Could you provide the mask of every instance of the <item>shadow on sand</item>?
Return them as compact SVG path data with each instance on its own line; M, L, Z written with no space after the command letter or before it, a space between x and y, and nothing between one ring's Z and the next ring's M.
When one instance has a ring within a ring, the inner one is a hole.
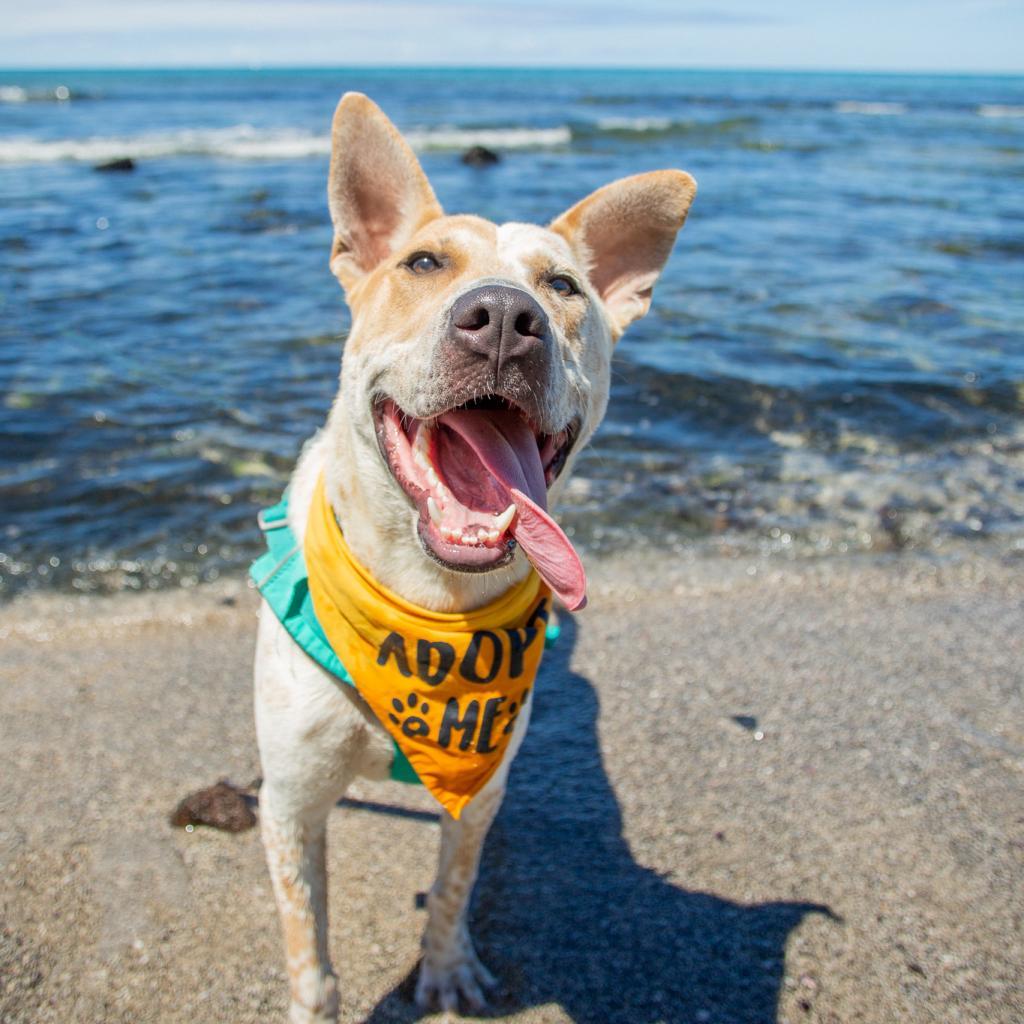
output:
M508 796L488 839L472 917L478 952L499 977L500 989L492 999L493 1016L536 1005L557 1004L577 1024L771 1024L775 1021L787 936L808 912L832 915L829 908L809 903L777 902L746 906L670 884L652 870L637 864L622 836L621 811L603 766L597 735L598 701L592 684L569 668L577 634L576 622L564 614L560 642L546 655L531 730L514 768ZM385 996L369 1016L367 1024L400 1024L420 1017L412 1001L415 971Z

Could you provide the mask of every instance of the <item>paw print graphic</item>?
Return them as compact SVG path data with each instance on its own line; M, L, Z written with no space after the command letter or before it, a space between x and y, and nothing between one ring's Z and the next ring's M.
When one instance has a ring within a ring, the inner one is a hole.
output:
M503 735L508 735L513 729L519 712L526 703L529 697L530 691L528 687L521 696L518 702L512 702L507 709L508 720L503 730Z
M430 726L421 715L429 714L430 706L425 700L420 705L418 696L414 693L409 693L406 703L395 697L392 701L392 705L396 713L389 713L390 720L401 727L403 733L408 737L418 737L427 735L430 730ZM402 720L398 716L407 713L409 714ZM414 714L417 710L421 714Z

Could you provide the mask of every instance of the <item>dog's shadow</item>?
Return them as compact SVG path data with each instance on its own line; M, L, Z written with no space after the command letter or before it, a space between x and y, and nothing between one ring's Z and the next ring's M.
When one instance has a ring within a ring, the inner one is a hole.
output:
M472 916L478 952L501 980L491 1011L498 1016L532 1005L557 1004L577 1024L700 1024L707 1021L746 1024L774 1022L788 934L808 913L833 914L826 906L784 901L747 906L675 886L635 861L622 834L621 810L605 773L597 736L598 698L590 683L569 668L577 634L576 622L564 614L560 642L546 655L531 729L514 769L508 796L488 839ZM415 970L377 1004L367 1024L404 1024L420 1017L413 1003Z

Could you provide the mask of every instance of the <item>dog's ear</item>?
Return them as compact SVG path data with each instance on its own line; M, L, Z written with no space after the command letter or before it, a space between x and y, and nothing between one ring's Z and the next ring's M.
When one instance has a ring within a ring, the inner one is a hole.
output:
M332 124L332 147L327 196L335 233L329 266L346 290L408 240L423 225L443 212L419 163L406 141L378 106L363 94L350 92L341 97Z
M650 305L653 287L671 251L677 234L684 222L696 191L696 183L690 175L678 170L662 170L621 179L599 189L552 222L549 228L566 238L577 257L587 269L589 280L607 307L617 339L629 324L646 313Z

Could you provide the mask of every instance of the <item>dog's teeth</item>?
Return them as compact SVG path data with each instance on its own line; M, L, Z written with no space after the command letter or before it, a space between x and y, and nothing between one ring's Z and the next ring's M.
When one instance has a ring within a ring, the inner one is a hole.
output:
M439 528L442 538L447 541L453 542L459 539L458 532L447 526L440 526Z
M432 496L427 498L427 508L431 519L435 525L440 525L442 522L442 514L440 509Z
M487 541L492 544L496 543L500 536L500 532L496 529L486 530L484 535Z
M439 483L439 479L432 465L431 466L428 461L426 476L428 481L432 488L437 488Z
M496 520L494 525L499 534L507 530L515 515L516 511L516 506L511 504L501 513L496 515Z
M417 432L416 438L413 447L413 457L419 464L425 468L430 468L429 453L429 427L422 423Z
M460 539L462 544L471 546L475 546L477 543L477 538L468 532L463 532Z

